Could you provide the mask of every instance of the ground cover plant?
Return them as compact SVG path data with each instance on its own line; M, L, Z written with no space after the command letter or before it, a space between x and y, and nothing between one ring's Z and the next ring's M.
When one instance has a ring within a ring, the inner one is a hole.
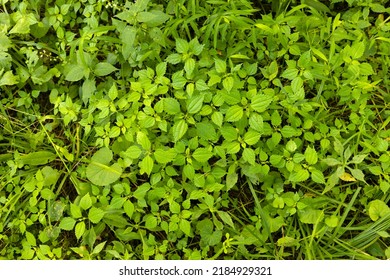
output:
M275 1L220 0L111 0L0 0L0 259L228 259L390 259L390 178L389 124L390 120L390 85L388 71L390 64L390 0Z

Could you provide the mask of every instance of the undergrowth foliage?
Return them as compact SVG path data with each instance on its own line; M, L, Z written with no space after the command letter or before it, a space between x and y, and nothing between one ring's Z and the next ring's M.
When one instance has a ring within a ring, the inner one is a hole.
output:
M231 0L227 1L147 0L125 1L69 0L35 1L0 0L0 259L389 259L390 197L390 130L390 85L388 75L390 44L390 9L388 0L274 1Z

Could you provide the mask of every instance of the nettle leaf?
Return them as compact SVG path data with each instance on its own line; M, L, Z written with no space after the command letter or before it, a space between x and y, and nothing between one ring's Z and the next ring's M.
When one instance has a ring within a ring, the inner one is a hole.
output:
M365 43L363 42L358 42L356 41L352 46L350 49L349 54L350 55L352 59L357 59L362 57L364 53L365 49Z
M229 76L227 77L222 81L223 87L223 88L227 90L226 91L230 92L233 88L234 84L234 78L230 76Z
M313 165L317 163L318 159L317 153L314 148L308 147L307 147L304 154L305 155L305 159L306 161L309 165Z
M243 117L243 109L241 106L235 105L231 107L227 110L225 117L225 120L229 122L233 122L238 121Z
M164 98L163 101L164 110L166 113L174 115L180 113L181 111L180 107L180 103L174 98Z
M257 94L259 95L255 95L251 100L251 108L255 111L261 113L268 109L269 105L271 104L273 100L273 96L262 94Z
M309 180L310 175L307 169L301 169L297 171L294 171L290 174L289 179L292 182L302 182L307 180L308 178Z
M125 151L121 153L121 156L130 158L131 159L135 159L139 158L142 152L142 151L138 146L134 145L132 146L131 146Z
M154 156L157 162L160 163L164 164L170 162L174 160L177 154L175 150L173 148L166 150L159 148L161 149L156 149L155 153L154 151Z
M92 223L96 224L100 222L103 218L105 214L105 213L102 209L94 207L91 207L88 213L88 218Z
M142 146L142 148L146 150L150 150L151 148L151 143L146 134L145 133L140 131L140 132L137 133L137 143Z
M195 60L192 58L188 58L185 62L184 69L187 75L187 77L191 76L193 72L195 69Z
M70 66L70 71L66 74L65 79L65 80L70 81L77 81L81 80L84 76L85 74L85 70L83 66L75 64Z
M326 183L325 178L323 174L320 170L314 169L312 170L311 171L311 177L313 181L317 183L324 184Z
M169 16L163 12L158 10L153 10L149 12L141 12L137 13L137 21L140 22L146 23L147 25L151 27L155 27L160 25L167 21L170 17L171 16Z
M189 100L187 107L187 111L189 114L193 114L198 113L201 109L203 105L204 97L204 95L193 95Z
M183 53L187 53L189 50L189 43L186 41L180 38L176 38L176 48L177 52L183 54Z
M249 145L255 145L260 139L261 134L255 130L249 129L248 132L245 133L244 138L245 143L247 143Z
M255 161L256 155L253 149L249 148L245 148L243 151L242 155L243 159L252 165L255 165L256 163Z
M144 174L145 173L148 175L150 175L152 171L154 166L154 162L152 158L148 155L140 162L139 162L138 166L140 167L140 174Z
M250 116L249 120L249 124L251 128L259 132L262 132L264 127L263 124L263 120L262 116L256 113L252 113Z
M61 221L59 225L59 229L60 227L61 229L69 231L73 229L76 223L76 220L72 219L74 218L68 217L64 217Z
M222 73L221 74L226 72L226 62L220 59L215 58L214 60L215 62L215 68L218 73Z
M211 117L212 122L216 124L219 127L221 127L223 123L223 114L220 112L217 111L213 113Z
M97 64L96 65L94 69L94 74L97 76L105 76L110 74L118 69L111 64L106 62L102 62Z
M205 148L198 148L193 152L192 157L194 158L199 162L205 162L209 160L213 155L214 154Z
M94 184L100 186L105 186L113 183L119 179L122 174L122 169L118 163L115 163L110 166L109 164L113 157L112 151L109 148L105 147L97 151L91 159L90 163L87 167L86 172L87 178Z
M185 120L180 120L180 121L174 124L173 129L173 134L174 142L176 142L182 138L187 131L188 130L188 126Z

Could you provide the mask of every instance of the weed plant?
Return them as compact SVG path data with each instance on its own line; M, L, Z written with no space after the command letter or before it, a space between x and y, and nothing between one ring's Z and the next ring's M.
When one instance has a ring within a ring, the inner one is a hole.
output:
M46 0L0 0L0 259L7 259L277 259L390 259L390 178L390 106L390 86L388 72L390 64L390 9L388 0L272 1L220 0Z

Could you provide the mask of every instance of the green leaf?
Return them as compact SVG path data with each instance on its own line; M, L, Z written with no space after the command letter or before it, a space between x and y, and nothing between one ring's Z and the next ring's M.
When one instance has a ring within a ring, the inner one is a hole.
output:
M205 148L198 148L193 152L192 156L199 162L205 162L209 160L213 155L213 153L209 151Z
M216 111L212 114L211 118L212 122L216 124L219 127L221 127L223 122L223 114L220 112Z
M324 216L323 210L315 210L307 207L303 210L298 212L299 214L299 219L302 223L311 224L317 224L323 220Z
M384 202L380 200L373 200L375 201L371 201L368 206L369 208L368 210L370 218L374 221L376 221L380 218L385 216L390 213L390 209L388 205Z
M149 215L146 215L144 219L145 223L145 227L150 230L156 228L158 224L157 218L153 215L151 214L147 214Z
M222 81L223 87L223 88L227 90L226 91L230 92L232 89L234 85L234 78L230 76L229 76L227 77Z
M75 225L76 221L76 220L70 217L64 217L61 221L59 225L59 228L65 230L70 231L71 229L72 231Z
M140 174L142 174L147 173L145 174L150 175L152 171L154 164L154 162L152 158L148 155L139 163L140 170Z
M142 152L142 150L136 145L132 145L134 146L131 146L125 151L121 153L122 158L123 157L127 157L131 159L135 159L139 158Z
M75 235L78 241L81 237L82 237L85 232L86 228L85 222L84 221L80 221L82 222L77 223L75 227Z
M188 58L185 62L184 69L187 75L187 77L191 76L193 72L195 69L195 60L192 58Z
M181 112L180 105L180 103L176 100L178 99L172 98L164 98L163 101L164 107L164 111L169 114L173 115L177 114Z
M292 247L297 245L298 243L299 245L299 241L294 238L287 236L283 237L282 237L277 240L277 245L281 247Z
M307 180L310 176L309 171L305 169L301 169L297 171L294 171L290 174L289 179L292 182L302 182Z
M100 186L105 186L115 182L119 179L122 173L122 169L118 163L115 163L109 167L108 163L112 160L113 156L112 152L109 148L105 147L97 151L91 159L90 163L87 167L86 172L87 178L94 184Z
M261 94L257 94L259 95L255 95L251 100L251 108L257 112L261 113L268 109L269 106L273 100L273 97L269 95Z
M151 143L147 136L144 132L140 131L137 134L137 143L142 146L143 149L146 150L150 150L151 148Z
M14 85L18 83L19 83L19 76L14 76L11 70L6 72L5 72L0 79L0 86L9 85Z
M20 157L19 160L22 164L32 165L33 166L39 165L43 165L56 159L57 155L53 153L48 151L41 151L37 152L33 152L26 155Z
M166 150L159 148L161 149L156 149L155 153L154 151L154 156L157 162L160 163L164 164L170 162L174 160L177 154L175 150L171 148L171 149Z
M81 80L84 76L85 72L84 70L85 70L83 66L79 65L75 64L77 65L71 65L70 67L70 71L66 74L65 79L65 80L69 81L73 81L73 82Z
M151 27L155 27L160 25L167 21L167 20L171 17L169 16L163 12L158 10L153 10L149 12L141 12L137 13L137 21L140 22L146 23L147 25Z
M249 145L255 145L260 139L261 134L255 130L249 129L248 132L245 133L244 138L245 143L247 143Z
M339 218L337 216L333 215L331 216L326 218L325 221L326 225L332 228L333 228L337 227L339 222Z
M176 38L176 48L177 52L183 54L183 53L187 53L189 50L189 43L186 41L180 38Z
M215 63L215 68L218 73L222 73L221 74L226 72L226 62L220 59L216 59L218 58L214 59Z
M305 155L305 159L306 161L309 165L313 165L317 163L318 159L317 153L314 148L308 147L307 147L304 154Z
M349 55L350 55L352 59L357 59L362 57L364 53L365 49L365 45L364 42L355 42L350 49Z
M180 121L174 124L173 129L173 134L174 142L176 142L182 138L187 131L188 130L188 126L185 120L180 120Z
M99 223L102 219L105 213L102 209L94 207L91 207L88 214L88 218L92 223L96 224Z
M226 113L225 118L226 121L231 122L239 121L243 116L243 109L241 106L235 105L231 107L230 106Z
M102 242L94 247L93 252L92 250L92 254L97 255L102 251L106 243L106 241Z
M326 183L325 178L322 172L316 169L312 169L314 170L311 170L311 177L313 181L317 183L324 184Z
M34 14L35 13L31 13L22 15L18 12L14 14L14 19L16 22L15 26L9 31L9 34L16 34L14 33L22 34L26 34L30 33L30 26L38 22ZM3 6L5 3L7 2L3 2Z
M204 99L204 95L193 95L189 100L187 107L187 111L189 114L193 114L197 113L201 110L203 103Z
M191 230L191 224L188 220L182 219L181 219L179 223L179 227L181 231L188 236L192 237Z
M35 236L31 233L27 231L25 233L27 242L29 245L34 247L35 245L36 247L36 240Z
M364 175L364 173L359 169L350 169L351 173L353 177L360 181L365 182Z
M110 74L118 69L111 64L106 62L99 62L95 67L94 72L96 76L105 76Z
M253 149L249 148L244 148L242 156L244 160L252 165L255 165L256 163L255 161L256 155Z
M85 210L89 209L92 205L92 200L88 192L87 194L83 196L80 200L79 206L83 209Z
M256 113L252 113L250 116L249 120L249 124L251 128L259 132L262 132L264 127L263 124L263 120L262 116Z
M217 211L218 216L219 216L224 223L228 225L234 229L235 227L231 217L229 214L229 213L222 211Z

